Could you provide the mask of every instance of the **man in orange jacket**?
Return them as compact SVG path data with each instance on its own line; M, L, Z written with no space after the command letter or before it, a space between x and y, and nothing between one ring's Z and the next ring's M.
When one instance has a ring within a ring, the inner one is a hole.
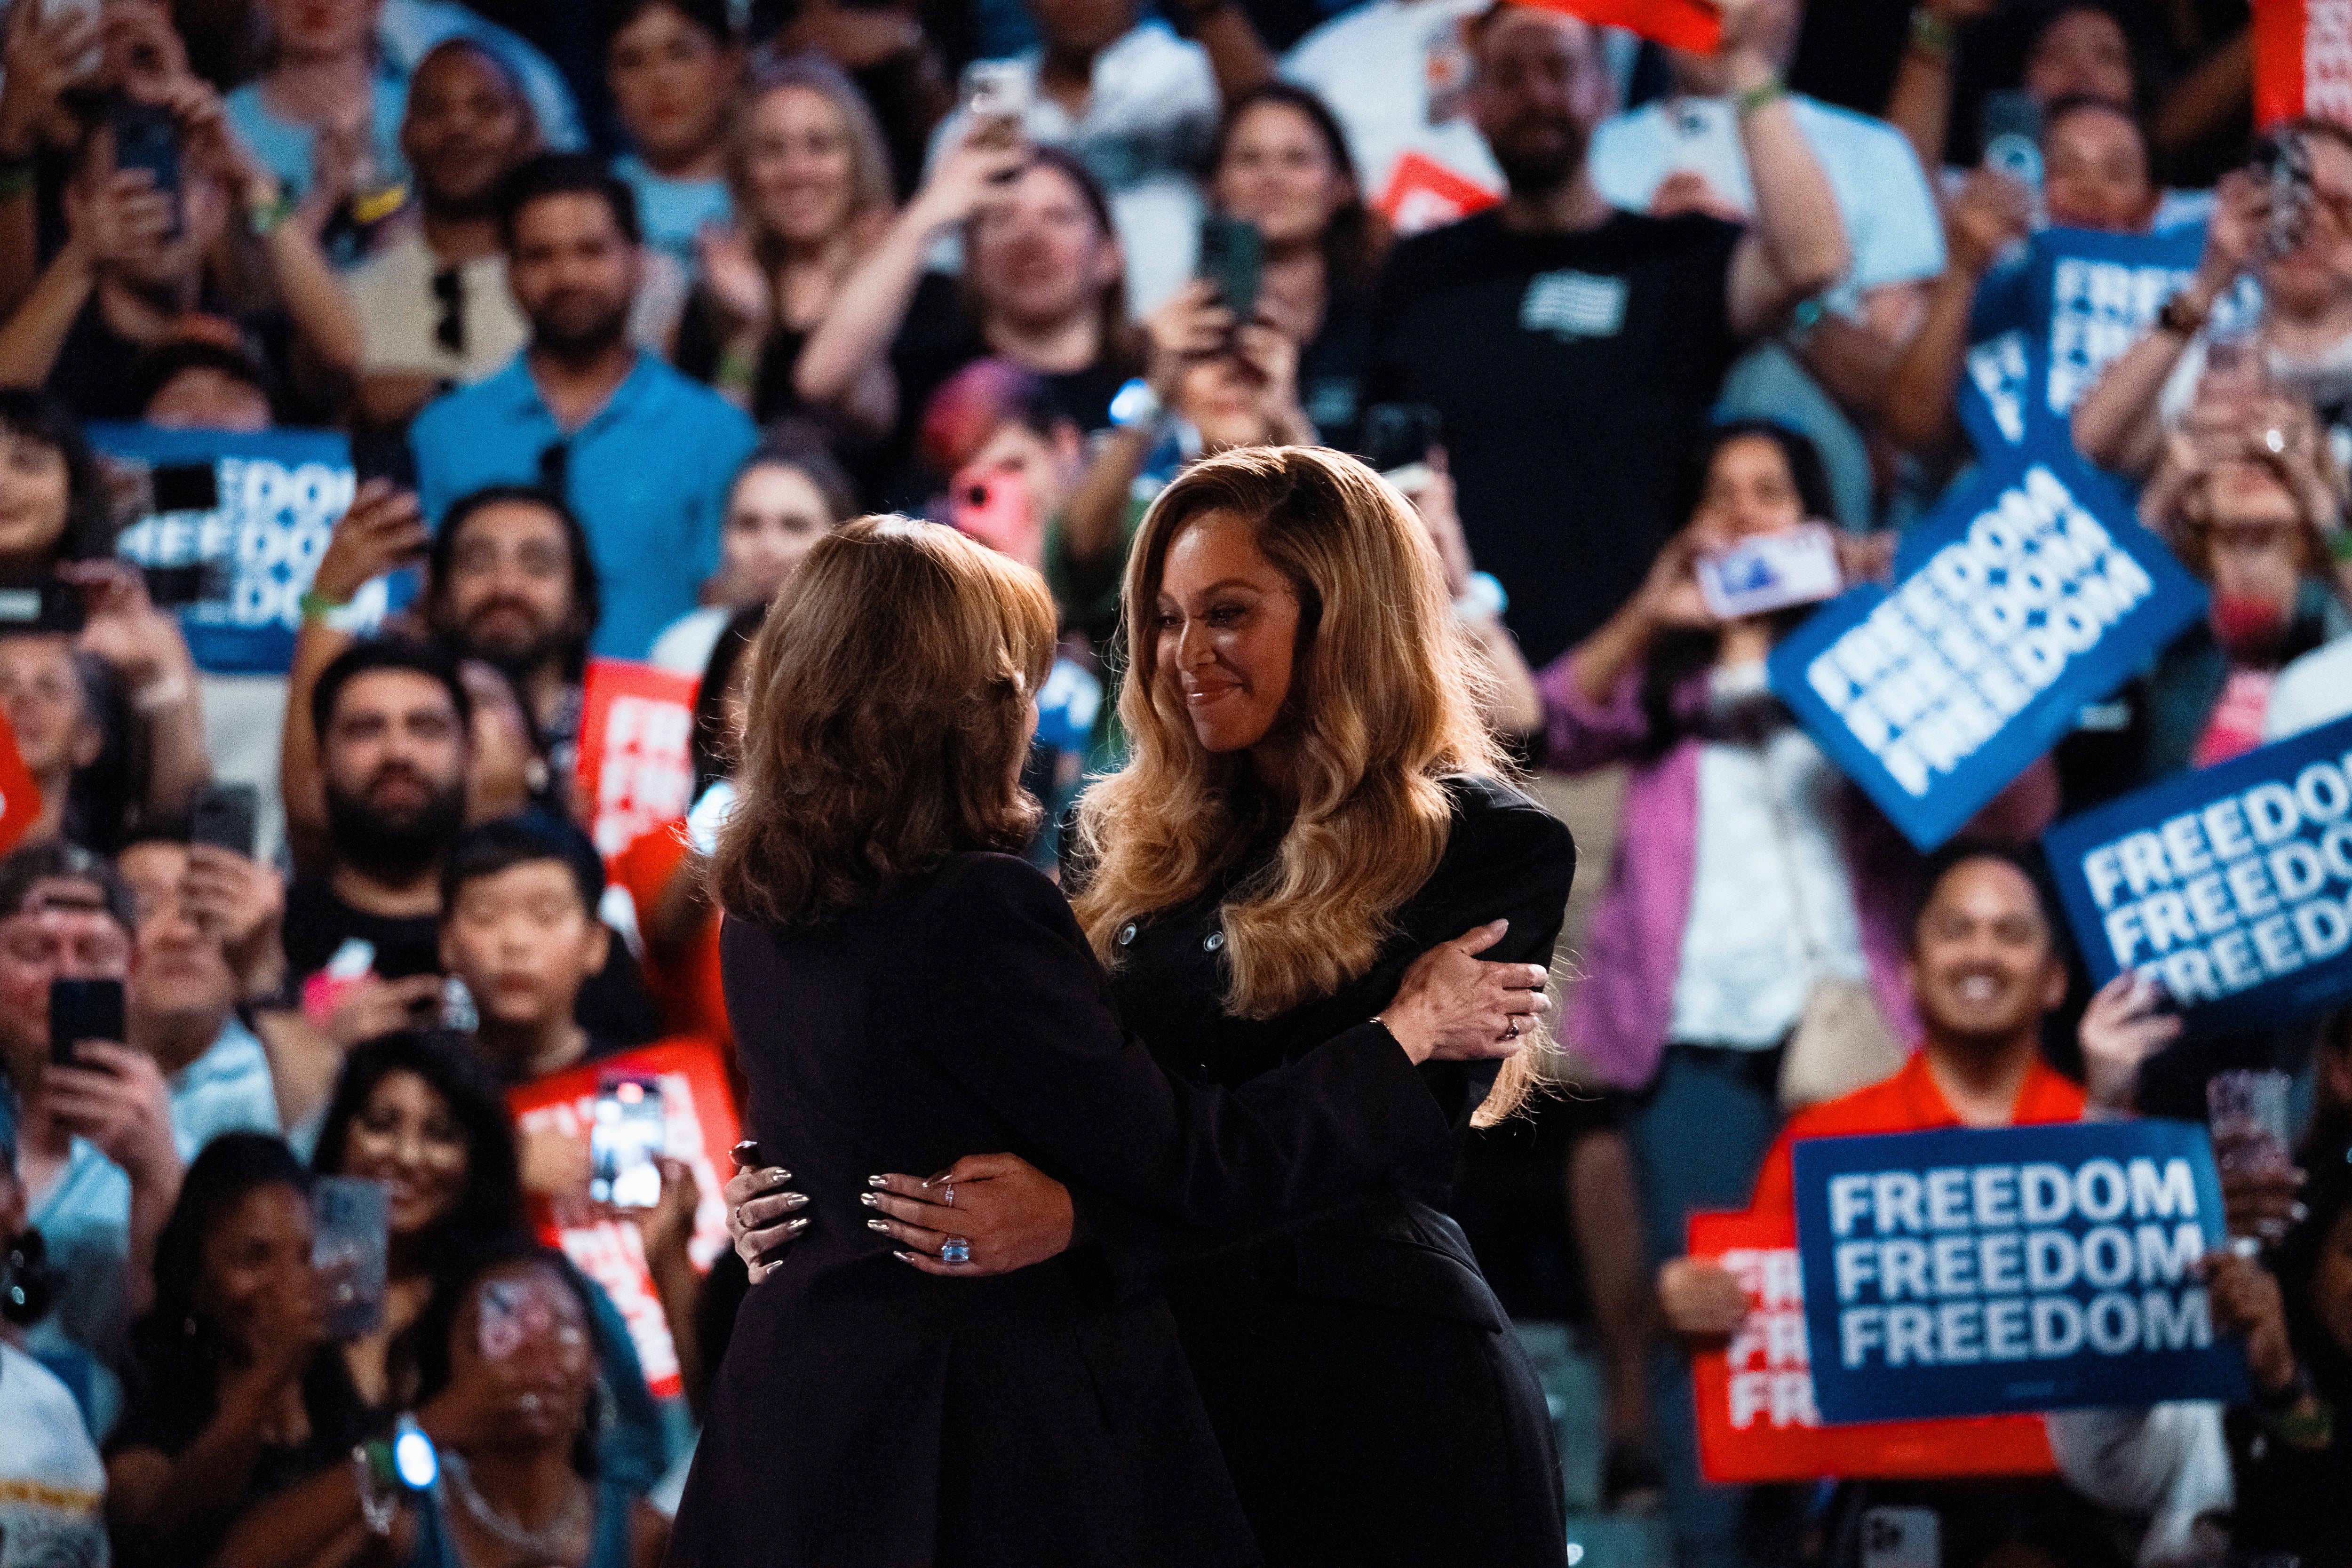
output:
M2081 1088L2046 1065L2040 1051L2042 1019L2064 999L2068 974L2055 914L2031 860L2013 848L1961 845L1943 852L1931 865L1906 966L1923 1032L1918 1049L1894 1077L1793 1115L1767 1154L1749 1212L1782 1217L1790 1245L1796 1233L1790 1151L1798 1139L2053 1122L2128 1112L2139 1062L2179 1035L2179 1020L2160 1009L2158 992L2127 973L2098 993L2080 1028L2087 1082ZM1944 1562L1971 1562L1964 1548L1981 1532L2052 1548L2073 1542L2086 1508L2047 1482L1874 1484L1867 1501L1934 1507L1942 1520ZM1682 1257L1661 1268L1657 1297L1664 1321L1693 1349L1718 1348L1738 1331L1748 1310L1746 1292L1732 1273L1712 1261ZM2038 1415L1971 1421L1972 1438L2014 1455L2019 1473L2048 1473L2053 1462Z

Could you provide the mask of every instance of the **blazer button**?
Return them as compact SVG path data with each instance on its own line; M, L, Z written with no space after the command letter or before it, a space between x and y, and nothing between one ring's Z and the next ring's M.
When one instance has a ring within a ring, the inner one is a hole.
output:
M1137 923L1130 921L1119 930L1115 938L1117 945L1125 946L1131 943L1137 933Z
M1224 934L1221 930L1210 931L1203 939L1202 947L1205 952L1214 953L1222 950L1225 941Z

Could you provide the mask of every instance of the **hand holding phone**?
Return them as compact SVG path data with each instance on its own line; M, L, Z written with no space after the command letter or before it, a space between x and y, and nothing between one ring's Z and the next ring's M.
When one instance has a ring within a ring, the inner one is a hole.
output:
M1028 69L1018 62L1008 60L979 60L967 67L961 81L961 106L971 123L970 137L971 144L1009 151L1020 143L1024 121L1033 101L1033 86Z
M360 1178L324 1175L313 1183L314 1235L311 1262L320 1279L329 1338L348 1342L373 1332L383 1325L387 1285L389 1224L388 1194L383 1183Z
M1815 521L1786 531L1751 536L1727 547L1700 554L1693 564L1700 592L1709 612L1723 620L1737 620L1833 597L1844 585L1833 533L1828 526Z
M1247 220L1213 213L1203 218L1200 235L1197 276L1214 284L1217 302L1233 314L1237 323L1248 322L1255 312L1262 284L1264 258L1264 237L1256 225Z
M121 1043L127 1036L124 983L118 978L59 978L51 981L47 1001L50 1061L62 1065L80 1065L76 1047L83 1041Z
M651 1209L659 1203L663 1181L658 1161L667 1143L662 1089L656 1081L631 1076L614 1076L604 1080L593 1104L590 1141L590 1194L592 1201L619 1208Z

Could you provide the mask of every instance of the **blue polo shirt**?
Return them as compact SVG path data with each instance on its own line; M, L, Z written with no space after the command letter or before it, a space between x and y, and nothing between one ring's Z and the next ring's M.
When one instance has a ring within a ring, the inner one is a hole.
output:
M588 534L604 605L591 647L597 656L641 660L662 628L696 605L699 587L716 568L727 488L756 442L756 429L740 411L650 353L640 353L637 363L600 411L567 438L548 409L521 353L496 374L438 398L417 416L410 433L422 508L435 526L452 501L489 484L542 482L545 453L562 445L566 495Z

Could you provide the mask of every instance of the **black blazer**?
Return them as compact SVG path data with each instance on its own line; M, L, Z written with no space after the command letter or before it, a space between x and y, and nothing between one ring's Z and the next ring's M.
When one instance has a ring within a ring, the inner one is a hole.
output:
M1121 1016L1169 1072L1194 1085L1239 1087L1295 1062L1379 1012L1393 996L1405 971L1423 952L1497 917L1509 920L1508 932L1483 959L1549 963L1577 863L1573 840L1565 826L1519 793L1484 778L1448 781L1454 818L1446 847L1433 875L1400 910L1371 969L1337 992L1260 1021L1224 1013L1221 895L1120 928L1111 984ZM1482 1279L1469 1289L1452 1263L1469 1263L1466 1245L1443 1212L1449 1205L1458 1151L1453 1141L1397 1161L1383 1189L1301 1208L1266 1222L1189 1233L1097 1191L1079 1197L1087 1229L1102 1242L1121 1289L1136 1289L1167 1270L1278 1237L1293 1241L1302 1289L1448 1314L1496 1328L1501 1321ZM1496 1063L1428 1062L1417 1069L1432 1103L1455 1131L1464 1131L1499 1071Z
M757 1564L1228 1564L1257 1560L1186 1372L1168 1309L1154 1298L1115 1303L1081 1257L982 1279L933 1279L898 1262L857 1201L872 1173L935 1171L974 1151L1012 1150L1063 1180L1173 1221L1201 1226L1264 1216L1368 1185L1398 1163L1443 1160L1450 1136L1418 1074L1385 1030L1365 1025L1237 1093L1170 1079L1117 1021L1102 975L1058 889L1017 858L974 853L814 928L775 929L729 919L721 934L726 996L750 1092L751 1132L788 1156L814 1222L744 1304L716 1387L670 1550L670 1563L738 1568Z
M1076 1190L1078 1211L1122 1287L1158 1282L1174 1311L1189 1363L1259 1547L1277 1568L1561 1568L1566 1539L1560 1472L1544 1391L1447 1207L1458 1155L1454 1139L1402 1155L1380 1190L1300 1207L1274 1219L1189 1233L1100 1194ZM1121 1014L1169 1070L1201 1085L1249 1086L1272 1080L1390 1003L1405 970L1424 950L1500 916L1511 922L1489 960L1549 963L1576 863L1569 830L1531 801L1489 780L1450 780L1454 818L1437 868L1401 909L1370 971L1337 992L1263 1021L1225 1014L1218 899L1123 925L1112 984ZM1497 1068L1434 1062L1418 1069L1429 1106L1464 1131Z

